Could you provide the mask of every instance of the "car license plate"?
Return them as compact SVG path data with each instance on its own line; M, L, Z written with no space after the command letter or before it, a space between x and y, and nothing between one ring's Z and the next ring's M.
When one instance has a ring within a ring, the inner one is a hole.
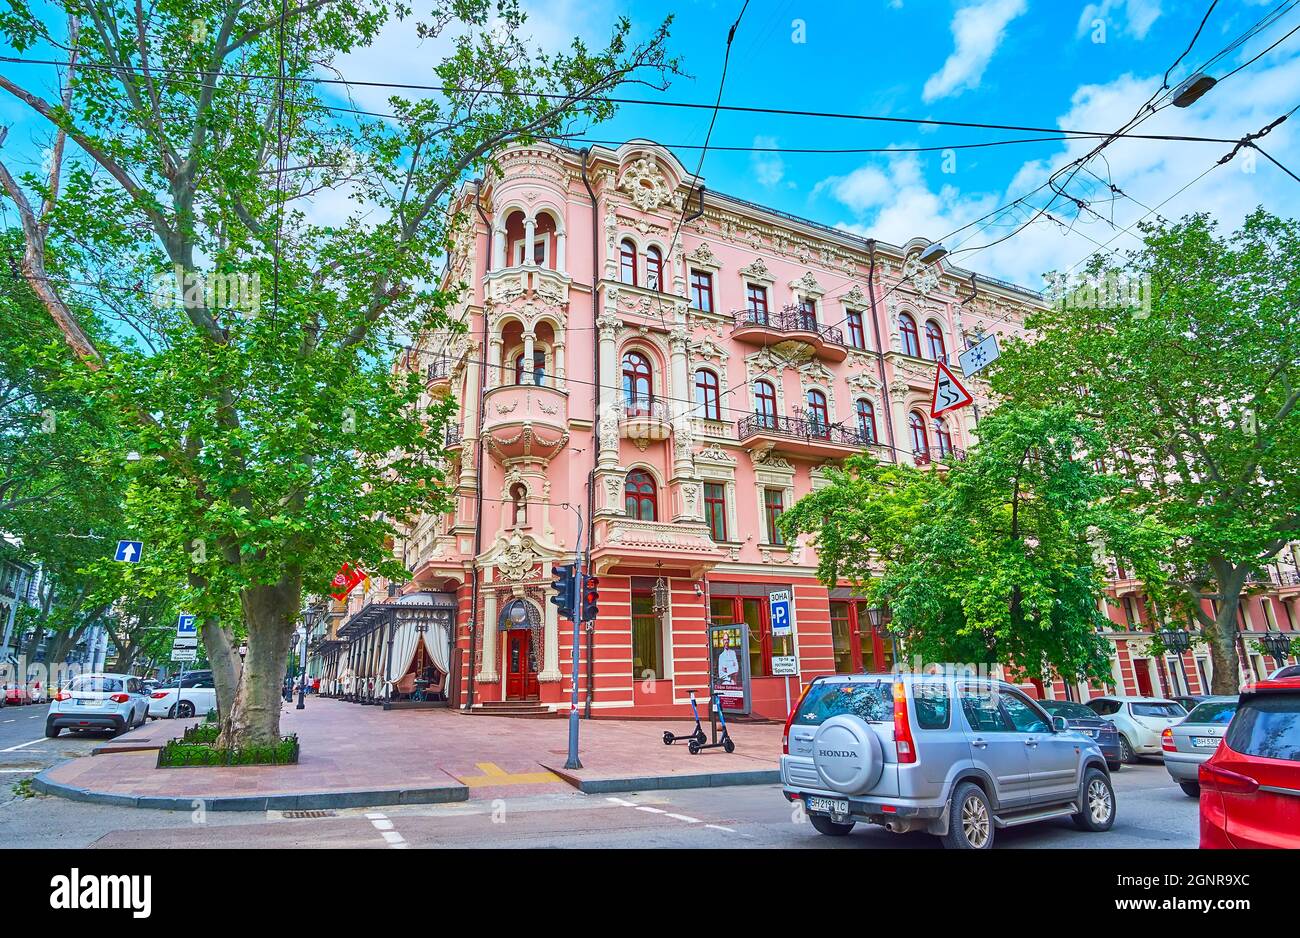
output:
M101 701L94 699L77 699L75 701L76 705L86 707L96 707L100 706Z
M1191 740L1194 748L1216 748L1220 740L1216 737L1191 736Z
M849 811L849 805L847 800L833 799L821 797L808 797L807 802L808 811L838 815L847 815Z

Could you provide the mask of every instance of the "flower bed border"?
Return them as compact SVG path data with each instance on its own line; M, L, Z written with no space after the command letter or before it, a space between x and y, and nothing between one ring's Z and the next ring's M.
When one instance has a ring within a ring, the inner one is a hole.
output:
M203 724L185 730L185 736L171 739L158 750L156 768L195 768L228 766L287 765L298 764L301 747L296 733L281 737L279 744L273 746L253 747L257 753L249 749L219 749L210 743L190 740L186 738ZM191 761L188 755L181 761L171 761L171 755L184 751L190 754L205 753L200 760ZM289 747L288 758L278 758L278 751L287 743Z

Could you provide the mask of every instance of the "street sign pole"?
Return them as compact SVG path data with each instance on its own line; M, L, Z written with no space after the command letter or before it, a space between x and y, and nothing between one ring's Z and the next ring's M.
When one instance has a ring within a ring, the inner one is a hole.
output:
M572 616L573 628L571 709L569 714L568 737L568 750L565 769L581 769L582 765L579 758L579 698L578 683L580 675L580 657L582 621L581 600L585 594L584 585L587 573L581 565L582 517L581 510L574 507L578 519L574 558L574 564Z

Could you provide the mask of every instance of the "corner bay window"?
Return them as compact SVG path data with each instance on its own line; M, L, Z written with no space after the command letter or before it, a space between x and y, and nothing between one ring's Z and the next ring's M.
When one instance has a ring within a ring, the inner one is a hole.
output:
M628 517L649 522L657 520L656 487L653 477L644 470L637 469L629 472L625 484L625 510Z
M718 542L727 541L726 501L725 496L725 484L706 482L704 486L704 499L706 519L709 526L712 539Z
M712 312L714 308L713 299L713 279L711 273L692 269L690 273L690 296L691 304L696 308L705 312Z
M791 656L795 654L793 635L772 636L768 607L770 601L764 596L712 596L710 603L710 617L712 624L726 625L744 623L749 627L749 664L751 677L763 677L772 675L771 660L773 656ZM769 589L777 589L782 587L773 586Z

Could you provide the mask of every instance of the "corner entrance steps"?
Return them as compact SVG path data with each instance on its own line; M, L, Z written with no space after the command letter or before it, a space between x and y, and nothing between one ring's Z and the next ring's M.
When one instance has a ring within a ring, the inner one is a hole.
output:
M473 714L496 716L503 716L525 718L545 718L557 715L546 706L536 701L520 700L522 701L506 700L508 701L486 701L475 707L469 712Z

